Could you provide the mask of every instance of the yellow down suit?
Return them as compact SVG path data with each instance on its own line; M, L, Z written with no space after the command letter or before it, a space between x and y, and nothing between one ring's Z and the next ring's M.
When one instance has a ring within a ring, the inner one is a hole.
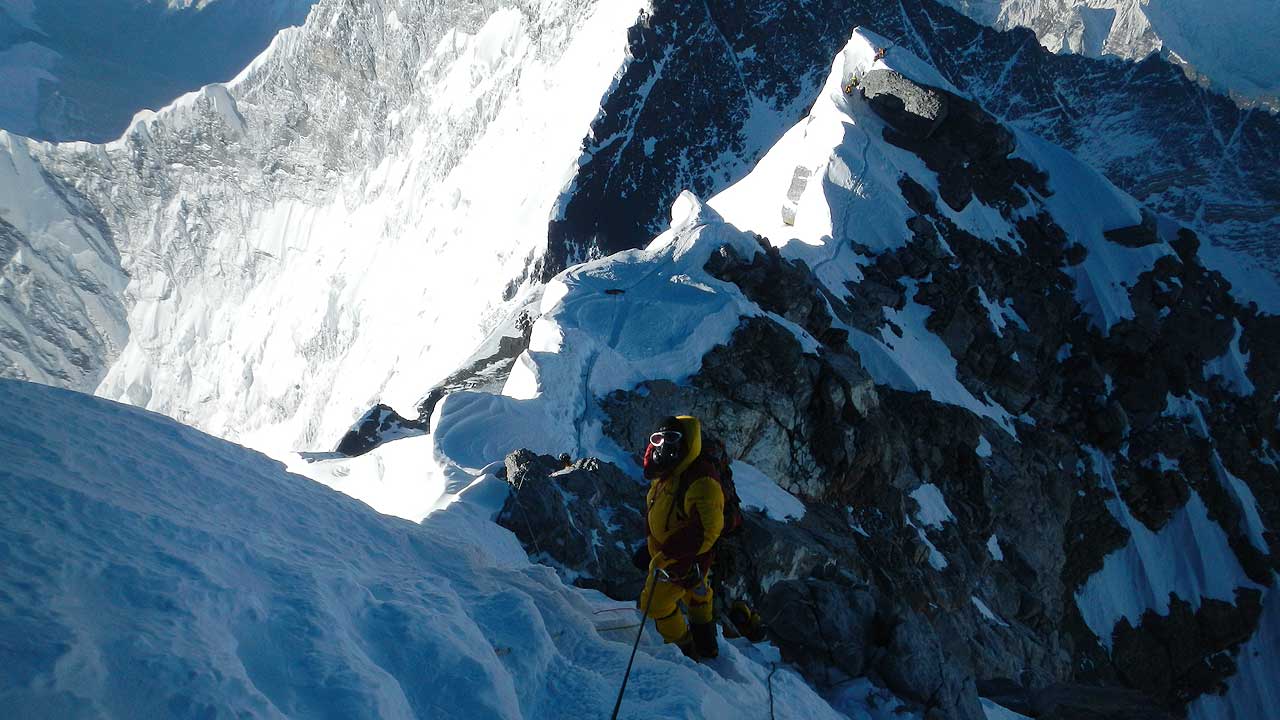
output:
M685 454L672 471L653 480L647 494L646 534L650 557L660 558L656 565L666 570L669 578L649 583L641 598L642 608L648 602L649 613L666 641L685 645L690 642L690 632L678 605L682 600L688 609L690 622L697 624L711 623L713 619L712 593L707 579L714 546L724 526L724 497L715 466L701 457L701 426L696 418L680 415L679 420L684 429Z

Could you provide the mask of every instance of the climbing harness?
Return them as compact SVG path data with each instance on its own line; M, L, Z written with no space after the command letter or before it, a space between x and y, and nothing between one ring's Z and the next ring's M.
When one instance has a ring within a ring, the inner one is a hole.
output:
M610 720L617 720L619 710L641 637L648 617L650 606L654 592L653 585L659 573L666 575L664 570L655 566L655 559L650 561L650 567L644 593L645 601L639 628L631 653L630 657Z

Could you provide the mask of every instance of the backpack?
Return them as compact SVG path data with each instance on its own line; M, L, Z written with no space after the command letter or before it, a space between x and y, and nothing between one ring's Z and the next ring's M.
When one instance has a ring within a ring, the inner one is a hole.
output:
M729 537L741 531L743 522L740 497L737 493L727 449L721 440L704 432L702 439L702 450L698 460L710 465L714 471L706 474L719 482L724 498L724 525L720 537ZM697 473L686 473L686 478L682 482L678 490L676 507L683 508L685 494L691 481L687 480L689 476Z

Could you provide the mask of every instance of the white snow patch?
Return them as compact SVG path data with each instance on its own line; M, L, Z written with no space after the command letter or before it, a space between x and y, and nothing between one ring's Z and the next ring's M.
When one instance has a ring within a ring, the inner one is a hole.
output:
M906 302L902 310L885 308L884 313L887 320L893 324L881 327L879 339L853 328L850 333L850 343L859 354L864 366L876 381L907 392L927 391L934 400L966 408L978 415L992 419L1012 436L1016 436L1011 415L994 401L983 402L976 398L958 379L956 361L941 339L926 328L925 322L933 310L914 301L918 283L906 278Z
M1162 453L1157 453L1155 457L1156 463L1156 469L1162 472L1179 472L1181 468L1178 460L1170 458Z
M1175 396L1171 393L1167 393L1166 408L1162 413L1162 417L1176 417L1188 421L1192 430L1200 437L1205 438L1209 437L1208 425L1200 409L1200 405L1207 405L1208 400L1190 391L1187 397Z
M1094 325L1105 334L1118 321L1135 317L1128 294L1141 274L1150 270L1159 257L1175 254L1172 248L1162 242L1138 248L1131 248L1105 240L1104 231L1140 224L1142 218L1138 203L1066 151L1026 132L1015 130L1018 142L1017 156L1023 157L1048 173L1053 194L1043 200L1055 219L1071 239L1084 245L1087 251L1085 261L1064 270L1076 281L1075 297Z
M433 439L427 434L388 442L363 455L351 458L339 453L290 453L280 458L290 472L307 477L364 502L378 512L416 522L426 517L435 507L445 490L445 478L435 469Z
M1002 627L1009 627L1009 624L997 616L981 599L976 596L971 596L971 602L983 617L995 624Z
M997 561L1003 561L1004 557L998 538L996 534L992 534L987 540L986 547L991 558Z
M567 269L547 284L542 300L542 315L534 324L529 349L517 358L501 396L472 392L452 393L440 404L433 419L436 449L450 463L473 472L521 447L552 454L568 451L576 457L591 455L629 465L628 456L605 439L594 398L653 379L683 381L700 369L703 356L717 345L726 342L743 317L763 315L759 307L744 298L736 286L710 276L702 269L711 253L726 243L746 258L761 250L753 237L728 225L690 193L682 193L673 207L673 227L644 249L624 252Z
M1270 555L1270 549L1265 537L1266 530L1261 518L1256 498L1248 484L1228 470L1222 461L1220 453L1215 449L1212 454L1213 466L1218 479L1241 511L1244 518L1245 530L1252 544L1264 555Z
M931 483L925 483L911 492L909 496L916 501L919 507L915 514L916 519L926 527L941 528L944 522L955 522L956 518L947 506L939 488Z
M980 698L982 707L986 720L1033 720L1029 717L1013 711L1006 708L993 701L986 698Z
M992 446L988 439L984 436L980 435L978 444L975 450L975 452L979 457L988 458L992 456L993 452Z
M1221 695L1206 693L1192 701L1187 707L1189 720L1202 720L1247 719L1271 717L1280 705L1280 654L1276 653L1280 645L1280 578L1273 574L1273 582L1263 598L1263 608L1258 626L1251 638L1241 646L1235 657L1237 665L1237 672L1225 680L1227 691Z
M924 529L916 525L910 518L906 518L904 522L915 530L919 538L925 545L929 552L928 561L935 570L941 571L948 567L948 562L945 557L929 539Z
M1239 348L1243 329L1238 319L1234 319L1234 335L1224 354L1205 363L1203 370L1203 376L1205 380L1215 377L1220 377L1224 385L1235 394L1241 396L1252 395L1256 387L1248 377L1247 370L1251 353L1242 353Z
M989 320L995 333L999 336L1003 336L1003 330L1011 322L1025 332L1030 330L1025 322L1012 307L1012 301L1007 298L998 303L989 299L984 289L978 286L979 297L981 304L986 308Z
M859 677L838 685L826 693L825 697L837 711L850 720L911 720L917 717L901 700L884 688L878 687L865 677Z
M740 461L733 461L732 466L734 484L738 492L743 507L761 510L770 518L778 521L797 520L804 518L805 506L801 501L779 486L773 479L750 464Z

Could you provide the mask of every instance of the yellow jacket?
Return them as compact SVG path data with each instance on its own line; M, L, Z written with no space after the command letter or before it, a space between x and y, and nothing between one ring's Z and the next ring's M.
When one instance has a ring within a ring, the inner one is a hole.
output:
M697 562L704 574L709 564L711 552L722 531L724 523L724 497L715 467L701 456L701 431L699 422L695 417L679 416L686 440L686 452L679 464L668 474L653 480L647 494L647 539L651 557L661 552L674 562L669 569L675 574L684 574ZM682 484L687 484L682 503L677 507Z

